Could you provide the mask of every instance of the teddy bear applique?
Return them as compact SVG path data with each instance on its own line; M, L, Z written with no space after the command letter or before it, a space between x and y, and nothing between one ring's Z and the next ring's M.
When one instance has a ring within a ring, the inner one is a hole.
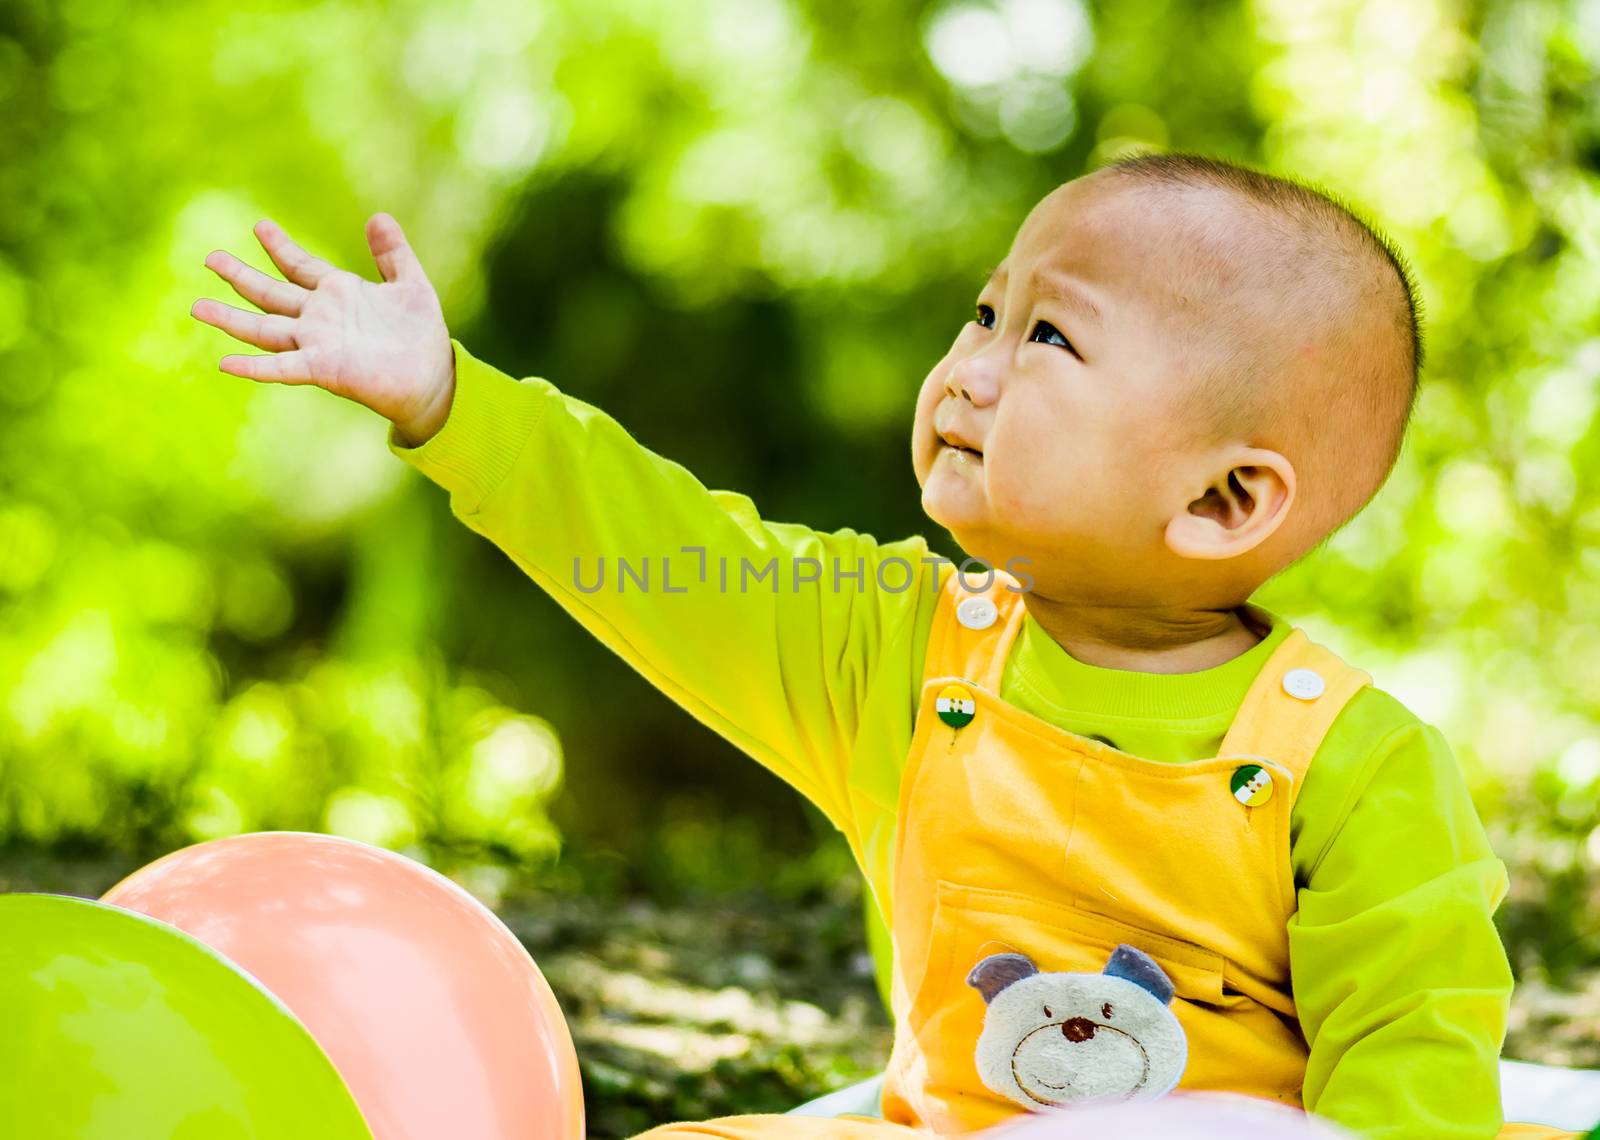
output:
M976 1051L977 1070L987 1088L1033 1111L1097 1101L1146 1099L1160 1096L1175 1088L1187 1064L1187 1039L1170 1006L1175 989L1165 972L1148 955L1125 943L1114 948L1102 973L1042 972L1024 954L1004 953L984 957L971 971L966 981L981 992L987 1007Z

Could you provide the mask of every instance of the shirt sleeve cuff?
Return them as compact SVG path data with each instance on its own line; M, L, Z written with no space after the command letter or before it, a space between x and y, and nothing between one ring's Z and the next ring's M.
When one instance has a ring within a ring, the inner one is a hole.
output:
M459 515L474 514L484 499L506 477L556 390L549 382L533 376L520 381L473 357L458 340L452 338L456 382L447 419L435 434L415 448L399 443L396 426L390 425L387 441L390 452L412 465L452 494L452 510Z

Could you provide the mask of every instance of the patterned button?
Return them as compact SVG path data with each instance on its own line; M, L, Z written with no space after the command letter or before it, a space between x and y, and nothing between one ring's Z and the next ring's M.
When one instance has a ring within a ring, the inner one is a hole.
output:
M941 690L936 701L936 709L941 720L953 728L959 729L971 722L975 715L976 701L970 689L960 684L949 684Z
M1246 806L1251 807L1261 806L1270 799L1273 789L1272 775L1264 768L1258 765L1242 765L1234 771L1230 780L1230 787L1235 799Z
M1313 670L1304 668L1295 668L1286 672L1282 679L1282 687L1289 695L1304 701L1314 700L1325 691L1325 682L1321 675Z
M983 630L993 625L997 618L997 607L989 598L982 596L972 596L958 604L956 611L957 620L963 627L973 630Z

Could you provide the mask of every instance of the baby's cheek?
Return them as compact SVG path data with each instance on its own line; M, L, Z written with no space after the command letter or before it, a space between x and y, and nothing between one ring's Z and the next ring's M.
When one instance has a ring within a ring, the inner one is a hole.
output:
M937 443L931 419L919 416L913 425L911 436L911 448L913 467L919 482L924 482L931 468Z
M1020 439L1003 455L995 456L1001 476L996 505L1017 516L1025 516L1036 522L1046 522L1054 514L1058 513L1077 491L1076 464L1072 460L1072 444L1025 437Z
M1056 508L1059 502L1056 484L1051 480L1025 470L1011 470L1003 473L1000 478L992 480L990 486L991 502L996 513L1014 529L1032 534L1047 534L1053 531L1058 523Z
M944 392L942 382L936 382L931 376L920 393L915 409L912 426L912 445L915 453L930 457L937 445L937 440L935 427L938 408Z
M915 419L919 426L924 425L931 427L943 389L942 382L938 382L931 376L919 393L915 411Z

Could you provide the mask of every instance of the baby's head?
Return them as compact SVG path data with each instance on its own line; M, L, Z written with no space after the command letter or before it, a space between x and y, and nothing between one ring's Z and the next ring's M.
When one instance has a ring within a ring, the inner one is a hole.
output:
M924 382L916 410L912 455L927 515L950 530L964 551L1002 569L1015 558L1045 596L1114 605L1228 607L1242 603L1264 581L1311 550L1362 508L1386 479L1397 457L1414 402L1421 352L1415 288L1391 244L1333 199L1304 186L1197 155L1145 155L1122 161L1060 186L1030 211L1004 260L978 295L977 312Z

